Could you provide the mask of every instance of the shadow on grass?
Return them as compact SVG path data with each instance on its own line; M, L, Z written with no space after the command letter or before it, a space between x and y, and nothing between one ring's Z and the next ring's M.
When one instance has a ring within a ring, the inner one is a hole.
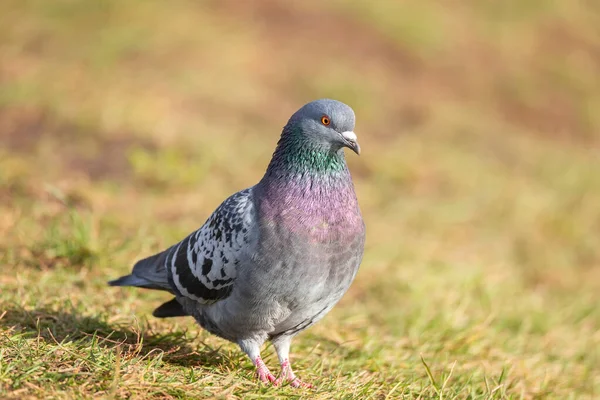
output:
M226 352L221 352L219 348L213 349L205 343L201 343L202 349L196 352L189 344L195 339L187 336L185 331L172 331L165 333L153 333L147 323L140 322L137 326L126 326L122 323L111 323L107 321L105 315L96 316L82 316L76 310L56 311L49 308L41 308L29 310L17 306L13 306L0 310L0 326L11 331L53 344L60 345L67 343L76 343L83 347L96 346L110 350L120 348L121 354L126 357L143 357L153 354L157 355L162 354L162 360L167 363L188 367L218 367L228 363L232 356Z

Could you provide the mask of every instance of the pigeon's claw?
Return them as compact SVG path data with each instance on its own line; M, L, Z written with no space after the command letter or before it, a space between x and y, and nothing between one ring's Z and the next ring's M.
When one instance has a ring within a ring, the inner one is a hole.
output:
M270 383L276 386L278 386L277 379L270 371L263 361L259 355L255 360L255 364L258 378L261 382L266 383Z
M290 363L289 359L285 359L281 364L281 375L276 381L275 385L280 385L284 382L289 382L290 386L297 388L308 388L312 389L315 387L311 384L303 381L296 377L291 367L291 363Z
M260 381L264 383L270 383L274 385L274 386L278 386L278 381L276 377L269 371L258 370L257 374Z
M290 382L290 386L294 387L295 388L301 388L314 389L314 385L311 384L303 381L296 377Z

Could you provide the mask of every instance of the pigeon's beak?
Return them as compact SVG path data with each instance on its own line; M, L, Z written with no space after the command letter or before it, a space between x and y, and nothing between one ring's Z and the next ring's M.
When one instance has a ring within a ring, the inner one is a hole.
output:
M357 141L357 137L355 133L352 131L346 131L341 134L344 140L344 145L354 151L357 155L360 155L361 150L359 145Z

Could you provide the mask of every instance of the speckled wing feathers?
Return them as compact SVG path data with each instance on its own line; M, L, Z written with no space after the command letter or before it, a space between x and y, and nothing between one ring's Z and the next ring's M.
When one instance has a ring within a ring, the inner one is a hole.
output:
M237 268L244 253L245 247L249 242L249 235L253 218L253 209L251 189L247 189L233 195L223 202L200 229L188 236L183 241L169 249L165 262L170 284L179 295L195 300L203 304L209 304L228 297L231 292L237 273Z

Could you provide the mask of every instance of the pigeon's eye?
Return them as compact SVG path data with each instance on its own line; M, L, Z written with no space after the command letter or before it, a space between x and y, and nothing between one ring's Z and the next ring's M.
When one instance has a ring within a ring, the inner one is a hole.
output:
M321 117L321 121L323 125L328 126L329 126L331 122L329 117L325 115Z

